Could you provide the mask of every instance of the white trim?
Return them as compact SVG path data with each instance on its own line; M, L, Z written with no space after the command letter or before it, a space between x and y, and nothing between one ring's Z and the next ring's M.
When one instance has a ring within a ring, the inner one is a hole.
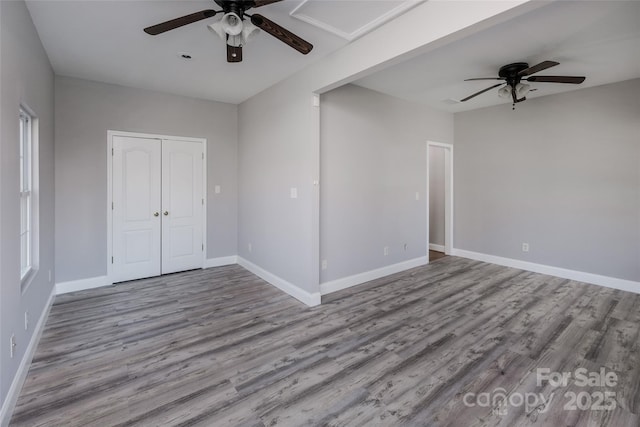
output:
M96 277L71 281L56 283L55 288L57 296L58 295L66 293L90 289L106 286L112 285L112 283L107 276L100 276Z
M429 243L429 249L434 251L441 252L445 252L445 246L431 243Z
M202 196L203 200L202 233L202 268L207 268L205 267L207 260L207 249L208 251L207 238L208 234L207 231L208 191L208 153L207 149L208 145L208 142L206 138L200 138L197 140L201 141L203 148L203 173L202 180L203 178Z
M445 243L442 252L448 255L452 255L453 247L454 225L454 145L447 143L443 143L432 141L427 141L427 182L426 197L427 227L427 237L426 241L430 242L429 233L429 181L429 147L431 146L443 148L445 151L445 238Z
M568 279L572 280L640 294L640 282L606 276L551 266L486 254L459 249L453 249L453 255L471 259L524 270Z
M112 285L113 283L109 280L108 276L100 276L89 278L71 281L56 283L56 294L60 294L91 289ZM209 268L227 265L237 264L237 256L229 256L225 257L206 259L203 268Z
M136 138L155 139L159 139L180 141L200 143L206 142L206 138L178 136L158 134L142 133L124 131L114 130L107 130L108 136L118 136Z
M203 192L202 197L204 198L202 231L203 235L202 268L206 268L207 258L207 226L208 194L207 181L208 159L207 149L208 143L207 138L186 137L156 134L140 133L112 130L107 130L107 235L107 282L113 283L111 278L113 277L113 265L111 261L113 254L112 230L113 220L113 214L112 205L113 201L112 186L112 176L113 158L112 154L114 136L168 140L191 142L199 143L203 144Z
M28 156L30 182L28 186L29 206L28 212L29 220L29 236L28 249L29 265L27 270L24 275L21 274L21 283L20 281L22 295L24 295L35 277L39 269L40 258L40 151L39 130L40 126L38 117L32 109L25 104L20 103L20 116L25 118L27 123L28 139ZM24 193L20 187L20 202L22 205L22 196ZM19 144L22 146L24 141L22 139ZM22 246L22 237L19 244ZM22 212L20 215L22 223Z
M118 134L117 131L107 130L107 222L106 226L107 234L107 258L106 262L107 266L107 278L113 278L113 262L111 258L113 257L113 226L113 187L112 183L113 179L113 137Z
M299 11L309 0L305 0L290 12L291 16L328 32L332 33L349 41L353 41L396 17L421 3L426 0L411 0L399 1L399 5L388 11L362 26L351 32L346 32L335 27L325 22L319 20Z
M27 376L36 349L41 337L47 319L56 294L55 287L52 287L51 292L43 310L36 324L32 335L16 373L0 410L0 426L8 426L18 398Z
M210 268L223 266L237 264L238 262L238 258L235 254L234 256L230 256L214 258L206 259L204 264L204 268Z
M313 178L311 190L311 201L312 205L311 214L311 239L310 243L312 266L310 271L311 275L309 285L314 289L319 289L321 273L320 230L320 207L321 203L320 196L320 183L321 149L320 126L321 120L319 108L312 108L311 117L312 128L311 147L312 147L311 166L309 172ZM313 97L318 99L318 107L320 106L320 94L313 93Z
M323 283L320 284L320 294L323 295L345 289L383 277L410 269L428 264L428 256L424 256L372 270Z
M287 281L271 273L243 258L238 255L238 264L259 277L310 307L316 306L321 304L321 294L318 292L314 293L310 293Z

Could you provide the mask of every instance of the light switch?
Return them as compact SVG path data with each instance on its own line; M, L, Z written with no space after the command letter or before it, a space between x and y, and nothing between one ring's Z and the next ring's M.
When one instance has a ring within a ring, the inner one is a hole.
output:
M292 187L290 190L290 198L295 199L298 197L297 189L296 187Z
M415 199L416 201L420 200L420 196L419 192L416 192L415 195Z
M219 194L221 193L221 189L220 185L216 185L214 188L214 190L215 194Z

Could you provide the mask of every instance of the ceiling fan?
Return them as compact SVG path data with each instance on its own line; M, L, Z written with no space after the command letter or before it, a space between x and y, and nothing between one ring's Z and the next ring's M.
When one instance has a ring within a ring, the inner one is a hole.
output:
M486 78L475 78L467 79L464 81L487 80L502 80L503 82L490 86L459 101L464 102L492 89L502 86L498 91L499 96L512 98L513 102L513 107L515 110L515 104L526 100L526 93L537 89L531 89L529 84L523 83L521 81L551 83L557 83L580 84L585 80L585 77L569 76L531 76L533 74L558 65L560 63L553 61L544 61L536 65L530 67L527 63L521 62L509 64L502 66L499 70L498 77Z
M261 29L305 55L313 49L313 45L288 30L259 14L247 14L247 10L268 5L283 0L214 0L217 5L223 9L218 11L210 9L200 11L151 26L144 29L146 33L154 36L214 16L222 12L223 16L219 21L208 25L209 29L220 36L227 43L227 62L242 62L242 48L246 43L252 37Z

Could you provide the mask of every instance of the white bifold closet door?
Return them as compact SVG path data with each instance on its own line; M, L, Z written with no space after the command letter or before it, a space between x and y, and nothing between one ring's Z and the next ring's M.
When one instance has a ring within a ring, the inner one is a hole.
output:
M114 282L136 279L202 267L203 259L203 144L193 142L117 136L113 136L112 187L113 209L113 244L112 273Z
M162 222L162 274L203 267L203 174L202 143L162 140L162 203L163 207Z

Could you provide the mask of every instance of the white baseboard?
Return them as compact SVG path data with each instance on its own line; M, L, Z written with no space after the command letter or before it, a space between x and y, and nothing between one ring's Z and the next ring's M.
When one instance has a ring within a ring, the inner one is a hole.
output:
M320 305L321 301L321 297L320 293L310 293L287 281L271 273L239 256L237 260L238 264L264 280L307 305L311 307Z
M431 243L429 245L429 249L434 251L443 252L444 254L445 250L445 246Z
M96 288L105 286L109 286L113 283L110 283L107 276L100 276L96 277L71 281L56 283L55 289L57 295L71 292L84 290Z
M54 286L42 312L35 326L34 331L9 389L6 397L0 410L0 426L4 427L8 426L21 390L26 378L38 343L40 339L53 302L56 294L56 288Z
M459 249L453 249L452 255L471 259L495 264L558 277L586 283L594 284L610 288L636 293L640 294L640 282L616 278L573 270L507 258L475 252Z
M235 256L230 256L214 258L206 259L204 263L204 268L210 268L223 266L237 264L238 262L238 257L234 255Z
M320 294L323 295L344 289L386 276L407 270L416 267L424 265L428 263L428 256L423 256L391 265L342 278L323 283L320 284Z
M62 282L56 284L56 294L62 294L77 291L85 290L112 285L107 276L99 276L90 278L76 280L72 281ZM203 268L209 268L227 265L237 264L237 256L229 256L227 257L223 257L208 259L205 260Z
M107 276L100 276L96 277L90 277L86 279L73 280L68 282L64 282L56 283L56 295L65 294L69 292L82 291L89 289L99 288L103 286L111 286L112 284ZM233 256L205 259L203 267L204 268L220 267L224 265L238 264L238 257L234 255Z

